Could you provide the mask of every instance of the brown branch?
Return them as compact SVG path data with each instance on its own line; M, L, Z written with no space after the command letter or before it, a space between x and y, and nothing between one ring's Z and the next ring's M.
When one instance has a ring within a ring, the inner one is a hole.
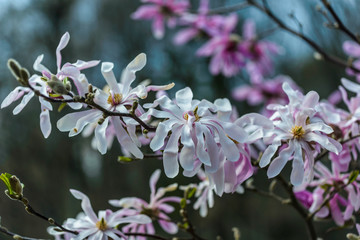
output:
M248 3L256 8L265 14L273 20L279 27L288 32L296 36L304 41L309 45L325 59L333 63L346 68L350 68L352 70L356 72L360 72L360 69L355 68L352 64L350 66L348 62L347 62L335 56L331 55L330 55L318 45L318 44L308 37L300 32L296 31L293 29L289 27L283 22L272 12L267 3L266 0L263 1L264 5L265 6L262 6L255 1L253 0L247 0Z
M4 227L0 226L0 232L13 238L13 239L28 240L45 240L43 239L33 238L21 236L12 232L11 232Z
M226 6L214 9L209 10L207 14L210 15L224 14L226 13L235 12L239 10L243 9L250 6L248 2L244 2L230 6Z
M293 186L286 181L281 175L279 175L275 178L277 178L283 186L285 190L286 190L290 197L291 201L290 203L306 222L307 227L310 237L311 240L317 240L317 234L313 223L313 219L308 217L307 211L304 209L297 199L293 191Z
M339 29L342 31L355 41L355 42L360 43L360 41L359 37L348 29L337 14L331 5L329 1L325 0L321 0L321 1L325 7L331 14L335 20L335 28Z

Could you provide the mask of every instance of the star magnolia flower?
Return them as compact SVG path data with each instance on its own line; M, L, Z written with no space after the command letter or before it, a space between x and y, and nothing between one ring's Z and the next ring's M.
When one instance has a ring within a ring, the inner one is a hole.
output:
M176 224L167 220L171 219L166 215L173 212L174 208L167 203L172 202L180 203L181 197L163 197L165 193L176 190L178 184L172 184L167 187L156 190L156 184L160 176L161 170L156 170L152 175L150 179L150 190L151 188L150 203L147 202L142 199L133 197L127 198L123 198L119 200L110 200L109 203L116 207L124 207L123 211L125 215L133 216L134 215L145 214L157 221L164 231L168 233L173 234L177 233L178 229ZM133 232L154 234L155 230L153 224L149 223L145 225L140 225L136 223L132 223L124 227L123 230L125 232Z
M225 75L223 76L230 77L236 75L245 64L245 59L243 54L241 50L240 36L232 33L236 26L238 21L237 15L233 14L223 20L221 33L213 37L199 49L198 48L197 55L200 56L211 56L211 59L209 67L210 72L214 75L221 73Z
M98 215L96 215L92 208L89 198L84 194L76 190L71 189L70 191L75 198L81 200L81 205L84 212L86 216L79 219L74 220L70 225L72 230L78 232L78 235L72 238L73 240L94 239L99 239L106 240L110 239L117 240L127 239L126 235L116 228L120 224L132 223L143 224L147 224L151 222L151 220L148 216L144 215L140 215L124 217L124 215L121 211L113 212L111 210L99 211Z
M329 134L333 132L332 128L324 123L321 119L316 119L315 116L319 98L318 94L313 91L304 96L290 88L291 87L285 82L282 87L289 97L289 104L285 106L276 105L277 112L273 116L274 130L269 131L270 138L272 142L264 152L259 164L261 168L270 164L267 173L268 177L271 178L279 174L284 167L286 163L292 159L291 183L294 185L300 185L303 181L306 167L308 182L312 179L314 159L314 144L317 144L331 152L338 154L342 148L341 144L324 134ZM279 154L270 162L275 153L285 142L284 148L281 148ZM307 165L304 165L305 155L308 160Z
M207 176L203 170L199 170L197 173L197 177L201 180L201 182L197 184L190 184L186 186L181 186L180 189L184 191L186 191L192 188L196 188L195 196L193 197L197 198L193 206L194 210L200 210L200 216L205 217L207 216L208 212L208 208L212 208L214 205L214 184L212 184Z
M176 26L177 22L177 18L187 10L189 6L189 2L186 0L141 0L145 3L151 3L144 6L139 7L132 15L132 19L153 19L152 29L155 38L159 39L163 38L165 30L164 27L166 19L168 26L172 28Z
M34 69L42 73L42 77L38 75L33 75L29 80L29 84L43 95L49 97L53 97L70 98L70 96L63 95L63 96L54 94L51 89L47 84L54 74L58 80L62 81L66 78L69 78L73 80L78 89L79 94L83 95L83 82L87 81L84 75L80 73L81 70L95 66L100 62L98 61L85 62L80 60L73 64L67 63L61 67L61 50L65 48L69 41L70 37L69 33L66 32L62 37L56 51L57 73L53 74L44 66L41 63L43 59L43 55L38 56L33 65ZM33 91L26 87L17 87L4 99L1 105L1 108L7 107L13 102L23 97L21 103L13 110L13 114L15 115L21 112L34 95ZM52 105L41 97L38 98L41 104L40 127L44 137L47 138L51 132L51 124L49 111L53 111ZM82 105L78 103L69 103L69 106L75 109L79 109Z
M60 131L69 131L69 137L74 136L80 133L87 124L100 122L95 129L95 137L97 141L97 147L100 153L105 154L108 146L106 134L109 123L113 126L117 139L121 145L137 158L143 158L143 153L139 150L140 142L138 142L136 134L136 127L138 123L130 118L123 117L124 123L119 117L113 116L109 116L103 119L103 112L97 109L92 109L85 111L77 112L68 114L62 118L57 122L57 126ZM162 86L151 86L139 85L133 89L129 86L136 79L135 73L143 68L146 63L146 54L139 54L133 61L129 63L123 72L121 78L121 82L117 83L113 70L113 63L107 62L102 63L101 71L109 87L109 91L104 91L100 89L96 89L94 102L104 108L112 112L129 113L126 106L131 107L133 103L139 99L146 98L149 91L166 90L173 87L173 84ZM136 116L144 113L140 106L135 111ZM123 126L126 125L127 131Z
M174 102L165 96L158 99L152 104L147 104L143 106L150 109L142 118L148 118L151 116L167 119L158 125L155 136L149 146L154 152L164 147L163 158L163 162L166 175L171 178L175 177L178 173L179 169L178 158L181 165L186 171L192 171L195 167L195 162L198 158L205 166L206 171L215 172L219 167L220 163L219 152L219 148L223 149L224 154L229 161L238 161L240 154L235 142L244 142L247 135L244 130L232 123L220 120L217 116L211 113L210 109L214 112L227 112L229 107L231 113L231 105L227 99L219 99L213 104L204 100L193 100L193 94L190 88L187 87L177 92ZM166 144L165 141L170 131L172 132ZM154 109L158 105L161 107L161 111ZM179 146L179 139L183 146L180 151Z

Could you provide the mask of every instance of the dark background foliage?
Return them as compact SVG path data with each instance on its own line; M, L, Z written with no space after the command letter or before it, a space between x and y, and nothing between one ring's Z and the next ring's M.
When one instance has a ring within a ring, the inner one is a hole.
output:
M154 84L176 83L175 88L169 92L171 96L184 86L190 86L198 99L206 98L211 101L219 97L230 97L231 88L249 82L245 73L229 79L222 76L211 76L208 71L208 60L194 56L195 49L200 46L199 42L175 48L171 41L175 30L167 31L165 38L159 42L152 37L150 22L134 21L129 16L140 5L140 1L122 0L32 0L0 0L0 100L18 85L6 68L7 58L15 58L33 73L32 64L38 55L45 54L45 66L55 71L55 50L62 34L68 31L72 37L68 46L63 52L63 62L74 62L78 59L87 60L97 59L114 62L116 76L120 76L121 69L140 52L146 52L149 64L137 75L140 80L150 78ZM66 133L59 133L56 128L57 119L71 110L66 109L60 114L55 111L51 113L53 131L48 139L44 139L39 129L39 116L40 110L38 101L35 97L18 116L11 115L15 104L0 111L0 171L17 175L25 184L25 193L33 207L61 222L69 217L75 217L80 210L80 202L70 195L69 188L78 189L89 196L95 211L110 207L106 200L132 196L149 199L148 179L154 170L163 166L158 160L145 160L131 164L122 165L115 160L121 153L117 142L106 155L102 156L90 147L90 139L80 137L68 138ZM213 240L219 234L225 239L232 239L232 227L239 227L243 239L307 239L304 222L292 208L251 193L241 194L231 194L215 199L215 207L211 209L207 218L203 220L195 210L191 215L200 235ZM300 40L279 29L265 38L276 42L287 51L276 59L276 69L273 76L280 74L290 75L305 91L316 90L324 99L337 87L345 73L343 68L314 59L312 49ZM302 31L316 41L329 52L345 58L341 45L347 38L338 31L324 27L325 18L314 9L320 0L269 0L271 7L287 24L296 28L301 28L288 13L293 13L298 21L302 23ZM0 209L1 223L12 231L28 236L49 238L45 230L48 224L27 214L19 203L9 200L4 194L0 196ZM356 22L359 7L355 1L331 1L351 30L359 29L360 22ZM238 12L240 21L250 17L255 20L259 34L275 27L271 21L255 9L249 8ZM90 82L100 88L104 83L99 66L85 71ZM325 230L333 224L325 221L318 224L318 231L327 239L343 239L347 230L325 235ZM191 181L178 176L173 181L163 175L158 186L165 186L175 180L185 185ZM254 182L263 188L267 187L266 175L260 171ZM255 111L244 103L236 103L240 113ZM211 1L212 7L234 4L239 1L223 1ZM198 1L193 1L195 10Z

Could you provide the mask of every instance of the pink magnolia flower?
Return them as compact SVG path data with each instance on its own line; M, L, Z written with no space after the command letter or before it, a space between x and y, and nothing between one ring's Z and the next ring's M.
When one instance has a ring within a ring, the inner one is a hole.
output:
M220 34L220 29L223 21L223 17L219 15L208 15L208 10L209 0L201 0L200 3L199 9L197 14L185 13L180 19L181 25L185 25L185 28L180 30L174 37L174 43L177 45L181 45L185 44L195 38L199 36L204 36L211 37Z
M353 41L345 41L342 46L345 53L349 55L351 57L356 58L356 59L352 64L355 68L360 70L360 45L357 43ZM356 76L357 81L360 82L360 75L358 72L354 72L352 69L348 68L347 67L346 72L347 74L351 76Z
M290 87L288 83L284 83L283 88L289 98L289 104L284 106L274 104L269 107L276 111L272 117L275 128L269 131L268 140L272 142L264 152L259 164L261 168L269 165L267 173L268 177L271 178L279 174L287 162L292 160L291 184L295 185L299 185L303 182L306 169L306 177L307 181L311 181L313 173L314 157L316 146L320 146L331 152L338 154L342 148L341 144L326 135L332 133L333 129L327 125L320 119L315 116L318 106L319 97L317 93L312 91L304 96L299 91L295 91ZM279 149L279 154L271 161L272 158ZM304 165L304 163L307 157L307 161Z
M246 61L242 51L241 38L237 35L233 33L238 21L237 15L235 14L225 17L223 21L221 31L218 35L214 36L197 51L197 56L211 56L211 59L209 67L210 72L214 75L221 73L225 75L223 76L230 77L235 75L246 65Z
M140 214L144 214L148 216L157 221L163 230L168 233L173 234L177 233L178 229L177 225L169 220L171 219L166 215L171 213L176 209L167 203L174 202L179 203L181 199L180 197L163 197L167 193L176 190L177 184L172 184L164 188L160 188L156 190L156 184L160 176L161 170L156 170L152 175L150 179L150 190L151 188L150 202L149 203L142 199L134 197L123 198L119 200L110 200L109 203L114 206L123 208L123 213L128 216L135 216ZM148 224L142 225L136 223L132 223L123 227L123 232L133 232L153 234L155 233L155 229L153 223L149 222ZM145 239L141 237L137 237L138 240Z
M255 105L264 104L264 106L275 103L285 105L288 103L288 98L282 88L282 83L286 82L295 89L299 89L290 77L282 75L277 76L272 79L265 79L261 74L255 73L250 73L250 85L243 85L236 88L232 91L232 96L235 100L242 101L246 100L249 105ZM274 112L265 108L262 110L262 114L270 117Z
M246 67L248 71L255 71L262 75L270 73L273 69L273 63L270 55L276 55L281 53L284 50L274 43L269 41L257 39L256 32L255 23L250 20L246 20L243 26L243 29L241 47L243 53L248 61Z
M192 171L197 167L195 164L197 159L205 165L205 169L212 172L216 171L221 163L219 157L220 149L224 149L224 154L229 161L237 161L240 156L239 149L234 142L244 142L247 135L245 131L231 122L223 121L217 116L209 112L231 112L231 105L227 99L217 99L214 104L204 100L193 100L193 93L189 87L177 91L175 100L170 100L166 95L156 100L151 104L147 104L143 107L150 108L148 112L141 117L145 119L151 116L158 118L165 118L166 120L159 123L155 136L149 146L154 152L164 147L163 158L165 173L168 177L175 177L178 173L179 169L178 158L181 165L186 171ZM165 141L170 131L172 132L167 142ZM180 151L179 146L179 139L183 146ZM153 109L159 105L161 110Z
M94 239L99 239L106 240L110 239L117 240L128 239L124 233L117 229L118 225L128 223L147 224L151 222L151 220L148 216L141 214L134 216L128 216L124 217L123 211L112 212L111 210L99 211L98 215L96 215L92 208L89 198L84 194L76 190L71 189L70 191L75 198L81 200L81 206L85 214L84 216L70 221L70 224L66 225L72 230L78 232L78 234L72 238L73 240Z
M190 3L186 0L142 0L142 2L150 4L139 7L132 15L132 19L144 19L153 20L152 26L153 34L155 38L159 39L163 38L165 30L165 21L167 21L168 27L175 27L177 23L177 18L187 11Z
M360 206L360 186L359 182L360 178L359 176L353 182L349 183L349 178L350 174L348 173L341 174L334 163L332 166L332 172L327 169L321 162L317 162L315 166L315 180L308 184L309 187L316 187L313 193L313 202L308 211L313 212L318 211L315 216L321 218L331 216L337 225L341 226L344 225L345 221L350 219L353 213L359 210ZM329 204L320 209L323 202L331 193L334 196L330 199ZM345 195L337 190L340 187L345 190Z

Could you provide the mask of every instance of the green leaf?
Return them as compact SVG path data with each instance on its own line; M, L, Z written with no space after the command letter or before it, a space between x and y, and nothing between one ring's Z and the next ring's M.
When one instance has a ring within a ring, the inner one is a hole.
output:
M10 179L12 175L8 173L2 173L0 176L0 178L5 184L8 189L10 195L13 195L13 191L10 183Z
M184 198L183 197L180 201L180 205L183 210L186 206L186 199Z
M123 163L129 163L134 161L134 159L129 157L123 156L118 156L118 162Z
M359 174L359 170L355 170L351 172L349 176L349 180L348 184L350 184L356 180Z
M187 196L186 196L189 200L193 195L194 197L194 193L195 194L197 189L194 187L195 188L188 189Z
M61 112L63 109L67 104L68 103L61 103L61 104L58 108L58 112Z

